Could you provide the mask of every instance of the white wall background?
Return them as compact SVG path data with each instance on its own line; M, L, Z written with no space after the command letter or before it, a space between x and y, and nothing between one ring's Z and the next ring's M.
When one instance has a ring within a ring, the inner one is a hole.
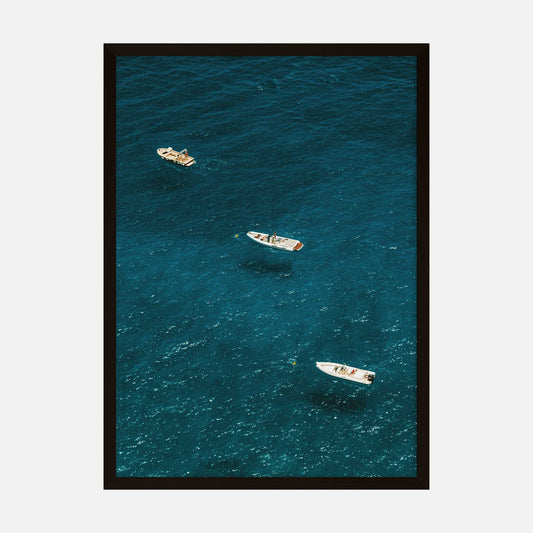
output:
M2 296L2 474L4 531L241 531L245 532L358 530L389 531L524 531L532 522L526 506L531 502L531 425L529 385L533 352L530 339L533 295L531 279L532 105L530 18L526 2L420 1L329 2L277 0L259 3L246 1L149 2L96 0L89 4L52 0L45 2L11 2L2 8L1 158ZM319 42L364 43L430 42L431 69L431 491L102 491L103 211L103 47L103 43L170 42Z

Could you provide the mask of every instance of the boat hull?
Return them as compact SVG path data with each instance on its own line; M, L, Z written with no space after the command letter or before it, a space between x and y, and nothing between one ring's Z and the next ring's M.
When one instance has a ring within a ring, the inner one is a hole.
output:
M267 247L278 249L286 251L300 251L304 244L297 240L283 237L277 237L263 233L252 231L248 231L247 235L250 239L257 243Z
M375 376L374 372L353 367L338 363L326 362L316 362L317 368L323 372L331 376L342 379L369 385L373 383Z

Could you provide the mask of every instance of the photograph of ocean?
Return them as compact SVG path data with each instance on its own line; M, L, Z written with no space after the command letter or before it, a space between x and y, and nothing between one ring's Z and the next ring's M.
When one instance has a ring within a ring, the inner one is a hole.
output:
M417 475L417 64L416 56L119 56L116 61L116 476L123 477L412 477ZM316 368L317 360L341 363L376 372L371 386L330 377ZM301 240L303 248L295 253L261 246L246 236L249 230ZM197 163L187 168L164 160L156 153L161 147L186 148Z

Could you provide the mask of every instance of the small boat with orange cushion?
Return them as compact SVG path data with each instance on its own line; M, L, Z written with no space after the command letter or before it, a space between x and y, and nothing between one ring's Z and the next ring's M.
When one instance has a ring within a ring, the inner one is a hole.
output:
M294 239L277 236L275 232L273 235L252 231L247 232L247 236L255 242L262 245L287 251L299 251L304 245L299 241Z
M316 362L317 368L323 372L331 376L361 383L369 385L373 383L375 376L374 372L361 369L337 363L327 362Z

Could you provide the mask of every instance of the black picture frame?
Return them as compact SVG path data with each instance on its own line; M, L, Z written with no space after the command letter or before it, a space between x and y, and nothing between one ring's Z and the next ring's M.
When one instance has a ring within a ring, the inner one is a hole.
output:
M104 489L429 489L429 44L104 44L104 280ZM120 56L238 56L416 56L417 60L417 473L416 477L380 477L358 478L338 477L265 478L213 477L198 478L182 477L118 477L116 471L116 152L116 58Z

